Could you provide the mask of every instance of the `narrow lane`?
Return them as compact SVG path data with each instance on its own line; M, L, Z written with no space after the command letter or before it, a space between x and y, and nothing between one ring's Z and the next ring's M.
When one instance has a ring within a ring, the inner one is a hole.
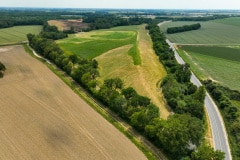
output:
M214 144L214 149L223 151L225 154L225 160L232 160L232 156L231 156L229 144L228 140L227 135L223 121L223 120L218 109L216 105L210 96L208 92L206 92L205 102L204 100L206 110L210 120L210 124L211 126ZM175 57L179 64L183 64L185 63L181 57L179 55L174 47L173 43L172 43L167 39L166 41L169 45L172 50L174 51ZM191 78L191 82L194 84L199 87L203 85L201 83L198 79L192 72Z

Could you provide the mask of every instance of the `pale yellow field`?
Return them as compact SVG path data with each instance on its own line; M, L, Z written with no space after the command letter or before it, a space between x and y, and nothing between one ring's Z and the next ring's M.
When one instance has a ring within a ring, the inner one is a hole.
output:
M139 94L149 97L155 105L156 104L160 109L160 114L162 118L166 119L170 113L169 109L167 109L163 99L162 94L158 86L166 74L166 72L163 66L159 61L152 48L151 38L148 34L147 30L145 30L145 25L141 25L139 28L138 37L139 48L141 60L142 60L142 64L138 66L133 65L132 59L127 53L131 46L129 45L115 49L103 54L95 59L99 62L101 79L120 77L124 82L126 87L130 86L134 88Z
M123 160L127 159L134 160L147 159L129 140L90 107L81 99L64 83L43 64L26 53L21 46L9 46L0 48L0 59L7 69L4 78L0 80L0 159L7 160L81 160L89 159L94 160L116 159Z
M59 29L57 30L63 31L65 27L66 28L67 27L62 21L56 20L49 20L48 23L49 25L53 25L57 27Z

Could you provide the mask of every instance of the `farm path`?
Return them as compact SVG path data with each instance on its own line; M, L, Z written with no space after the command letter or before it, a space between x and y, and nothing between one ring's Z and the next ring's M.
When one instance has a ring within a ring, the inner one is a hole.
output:
M44 65L40 62L29 55L25 52L22 46L10 46L6 47L2 47L0 51L0 57L2 62L6 65L7 69L4 78L0 80L0 142L0 159L25 159L47 159L60 160L69 159L73 160L84 159L142 159L146 159L142 152L138 150L134 144L89 106L81 99L63 82Z

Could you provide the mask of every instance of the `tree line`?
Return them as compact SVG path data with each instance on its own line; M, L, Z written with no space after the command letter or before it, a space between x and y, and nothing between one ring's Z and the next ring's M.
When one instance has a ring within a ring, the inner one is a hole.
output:
M0 18L0 28L6 28L15 26L28 25L43 25L46 21L54 19L76 19L83 18L81 17L85 14L79 15L78 13L69 12L65 11L49 11L49 12L42 10L1 10L0 13L1 17Z
M160 30L156 23L152 23L146 27L148 30L153 42L153 47L155 52L158 56L160 61L165 67L168 73L168 74L164 79L161 84L162 91L168 105L172 108L175 113L174 115L169 117L167 121L159 119L155 119L152 123L154 125L148 125L146 128L148 132L147 133L151 138L155 142L159 145L164 148L164 149L171 159L182 159L187 160L191 159L196 160L209 160L213 159L220 160L224 159L224 153L219 151L215 151L210 147L203 143L203 139L205 131L204 125L206 118L204 115L204 108L203 108L205 96L205 90L203 86L198 88L190 82L191 73L189 64L182 65L178 64L174 57L174 53L169 47L165 40L166 40L165 36ZM190 144L194 146L195 147L190 147Z
M215 101L221 112L225 122L226 129L227 129L230 142L231 146L231 150L233 158L234 159L239 159L240 155L240 114L239 109L236 105L236 103L240 103L240 92L236 90L232 90L226 87L222 86L221 85L210 80L206 80L202 82L206 87L206 88L209 92Z
M4 75L4 71L5 73L6 68L4 64L0 62L0 77L1 79Z
M212 20L219 19L229 18L231 16L227 15L213 15L209 16L205 16L191 17L182 17L172 18L173 21L208 21Z
M115 14L113 14L105 12L98 12L94 13L84 12L60 11L62 10L54 11L56 10L47 12L43 10L32 10L28 11L24 10L16 10L10 11L6 10L2 10L0 13L1 17L0 18L0 28L5 28L22 25L45 25L48 20L57 19L83 19L84 24L85 23L89 23L89 26L91 26L83 31L87 31L99 29L106 29L117 26L138 25L143 23L147 23L152 20L149 18L140 18L142 17L136 15L135 17L127 18L123 18ZM72 33L74 32L68 31L66 32L68 33Z
M212 20L219 19L229 18L231 16L227 15L215 15L207 16L209 15L203 16L194 17L192 16L182 16L181 14L177 14L175 15L173 14L169 16L166 15L160 16L155 17L155 19L164 21L165 20L180 21L208 21Z
M150 22L152 20L149 18L143 18L139 17L125 18L120 17L114 14L105 13L103 12L104 13L93 14L95 13L85 15L84 19L83 17L83 22L88 23L90 23L90 27L88 30L106 29L108 29L112 27L120 26L137 25Z
M176 27L171 27L167 28L167 33L170 34L182 32L194 30L197 30L201 28L201 27L200 23L198 23L196 24L187 25Z
M77 82L87 89L92 95L117 114L141 133L146 136L159 147L163 148L171 159L189 159L202 160L200 157L207 152L212 153L208 155L218 157L219 160L224 156L221 152L215 151L211 148L209 146L201 145L204 133L204 123L202 102L202 98L204 94L204 88L197 89L195 86L189 83L190 75L189 66L178 65L174 60L173 54L166 43L164 35L160 33L160 30L155 30L158 25L149 25L148 28L153 40L155 49L159 47L159 50L154 50L158 53L162 53L160 57L166 57L164 64L168 64L167 71L168 69L169 75L163 80L162 87L164 94L170 95L167 99L168 104L175 109L175 114L170 116L167 120L164 120L159 117L159 108L150 102L152 101L147 97L139 95L132 87L124 88L124 82L119 78L105 79L103 83L100 83L96 78L100 76L98 70L98 62L93 59L85 59L74 54L70 55L64 53L54 41L41 35L28 34L29 45L38 53L50 60L69 75ZM170 86L174 86L172 91ZM160 43L154 43L160 40ZM198 150L194 149L198 146Z

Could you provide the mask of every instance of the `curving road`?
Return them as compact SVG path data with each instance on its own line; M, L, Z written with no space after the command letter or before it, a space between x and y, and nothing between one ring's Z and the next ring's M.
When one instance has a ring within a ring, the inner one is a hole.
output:
M210 120L210 123L212 131L214 145L214 149L223 151L225 154L225 160L232 160L232 155L231 157L230 149L228 141L227 135L223 121L223 120L218 109L216 105L210 96L209 93L206 93L205 102L204 100L206 110ZM174 51L175 57L179 64L183 64L185 63L181 57L179 55L175 49L173 43L172 43L167 39L166 41L169 45L172 50ZM192 73L191 78L191 82L197 86L202 86L201 82L200 82L196 76Z

